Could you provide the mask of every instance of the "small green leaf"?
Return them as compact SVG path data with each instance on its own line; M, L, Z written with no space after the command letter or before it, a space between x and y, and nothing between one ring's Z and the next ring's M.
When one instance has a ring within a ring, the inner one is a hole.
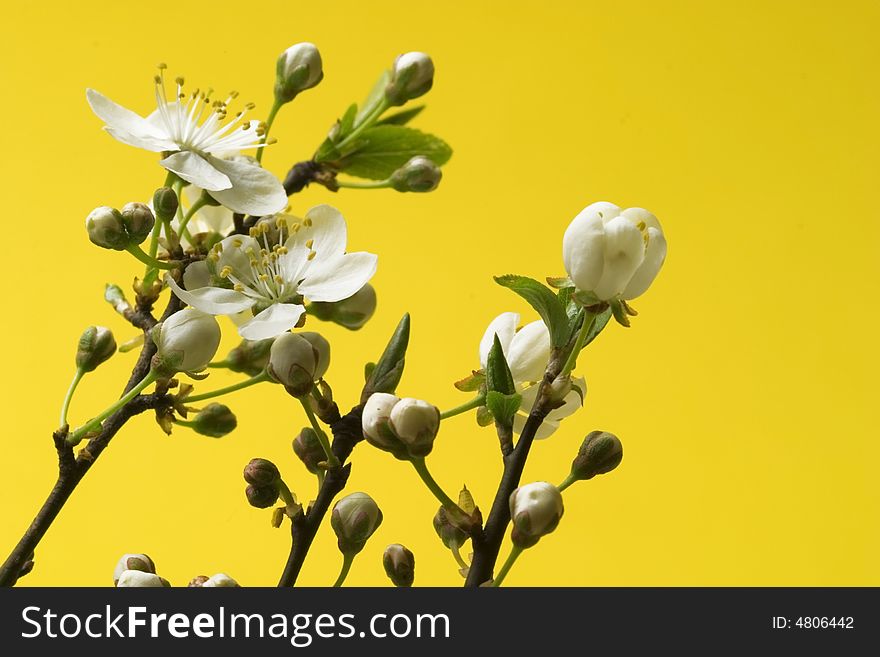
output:
M572 281L569 277L547 277L546 280L548 284L552 287L560 290L574 287L574 283Z
M419 155L427 157L440 167L451 158L452 150L443 140L433 135L400 125L378 125L367 129L356 138L351 146L351 152L334 163L335 168L353 176L377 180L385 180L399 168L413 157Z
M610 306L596 316L590 329L589 330L584 343L584 347L590 344L602 332L609 322L612 315L612 310Z
M317 162L324 162L338 159L341 155L338 151L333 141L328 136L314 154L313 159Z
M494 278L497 283L512 290L528 302L539 314L549 329L552 345L557 348L566 345L571 335L568 318L565 309L556 296L549 288L537 281L527 277L515 275L505 275Z
M376 82L365 100L360 111L356 117L355 125L360 125L366 117L369 114L374 110L384 97L386 87L391 79L390 71L384 70Z
M515 393L516 389L514 381L497 334L494 337L494 341L487 358L487 365L485 370L487 391L492 391L501 393L506 395Z
M379 392L394 393L402 376L405 364L405 358L410 332L410 317L408 313L403 316L382 355L371 372L363 390L361 398L362 402L367 400L372 393Z
M357 114L357 104L353 103L347 110L340 121L340 126L338 135L336 137L336 141L338 142L352 131L354 125L354 121Z
M519 409L522 402L522 397L519 393L505 394L495 391L491 391L487 393L486 400L487 407L497 421L508 427L512 426L513 418Z
M369 362L365 364L364 371L364 378L365 382L368 382L376 366L377 363Z
M459 390L463 392L468 392L477 391L481 389L485 382L485 374L481 371L474 371L472 374L454 383L454 386Z
M375 125L404 125L406 124L418 115L426 108L423 104L422 105L403 110L387 116L378 121Z

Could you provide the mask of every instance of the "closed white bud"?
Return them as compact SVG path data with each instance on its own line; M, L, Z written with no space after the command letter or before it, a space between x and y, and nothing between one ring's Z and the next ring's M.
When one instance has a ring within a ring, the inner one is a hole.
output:
M336 503L331 514L331 525L337 536L339 549L344 554L356 554L362 550L368 540L380 525L383 519L382 513L375 501L367 493L357 492L346 496Z
M624 210L609 202L598 202L587 207L577 215L565 231L563 242L563 258L565 269L578 291L597 301L626 300L634 299L646 291L662 267L667 251L665 236L657 218L645 209L631 208Z
M427 54L415 51L402 54L396 58L392 70L391 80L386 87L385 92L386 99L393 105L401 105L428 92L433 85L434 71L433 61Z
M276 64L276 75L275 94L278 101L283 103L290 102L301 92L317 85L323 78L323 72L321 55L314 44L307 42L292 45L280 55Z
M155 574L136 570L126 570L121 573L116 585L118 588L137 587L170 587L170 583L163 578Z
M422 400L411 398L403 398L393 407L390 418L390 425L397 437L408 446L411 456L426 456L431 450L440 425L440 412L438 408Z
M390 416L395 404L401 399L397 396L387 393L375 393L370 396L365 404L362 415L362 428L366 439L375 446L385 449L397 440L389 426Z
M208 578L200 585L203 587L239 587L240 585L232 578L228 575L223 573L218 573Z
M300 396L307 393L312 389L313 383L324 375L329 367L330 357L330 347L326 339L314 332L305 332L293 333L287 332L276 338L270 349L267 371L272 379L291 389L292 393Z
M93 210L87 217L86 226L90 241L99 247L116 250L123 250L128 246L130 239L121 214L118 210L107 206L102 206Z
M133 554L124 554L119 560L114 570L113 580L115 586L123 573L128 570L155 574L156 570L155 565L151 558L144 554Z
M400 192L412 192L423 193L432 191L437 188L442 177L442 171L432 160L424 156L415 156L394 172L390 178L392 188Z
M509 499L510 512L513 528L511 538L518 547L527 548L537 543L541 537L552 532L557 526L564 512L562 497L555 485L545 482L536 482L521 486L512 492Z
M195 372L205 369L216 353L221 339L220 327L214 317L191 308L186 308L174 314L154 328L152 335L157 347L157 352L153 359L153 367L160 375L165 376L178 372Z

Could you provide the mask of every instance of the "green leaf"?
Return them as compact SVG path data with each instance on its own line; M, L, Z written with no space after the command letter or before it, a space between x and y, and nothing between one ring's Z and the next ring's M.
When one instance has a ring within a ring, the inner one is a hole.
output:
M377 104L381 102L384 97L385 89L391 78L390 70L384 70L376 82L365 100L360 111L356 117L355 125L359 125L370 112L376 108Z
M418 115L426 108L423 104L422 105L403 110L387 116L376 122L376 125L404 125L406 124Z
M610 306L596 316L591 327L588 332L584 343L584 347L590 344L604 329L610 320L612 313Z
M505 394L495 391L491 391L487 393L486 400L487 407L497 421L508 427L512 426L513 418L519 409L522 402L522 397L519 393Z
M357 113L357 104L353 103L347 110L340 121L340 126L338 135L336 135L336 141L338 142L352 131Z
M451 158L452 150L443 140L433 135L400 125L378 125L367 129L353 141L351 153L344 156L333 165L338 169L353 176L377 180L385 180L404 164L413 157L419 155L427 157L440 167Z
M317 162L324 162L338 159L341 155L336 148L335 144L328 136L314 154L313 159Z
M573 299L574 287L565 287L558 290L557 297L560 303L565 310L571 324L573 322L580 312L581 308ZM572 334L573 330L569 333Z
M369 362L365 364L364 371L364 375L365 383L369 381L374 370L375 370L376 364L377 363Z
M547 283L552 287L560 290L574 287L574 283L572 281L569 277L546 277Z
M493 392L498 392L506 395L515 393L516 389L514 381L497 334L494 337L494 341L487 358L487 365L485 370L487 391Z
M454 383L454 385L459 391L466 392L478 391L485 384L485 376L483 372L479 371L475 371L470 375Z
M505 275L494 278L497 283L514 291L531 305L542 318L550 333L551 342L554 347L561 347L567 344L571 334L569 326L569 320L564 307L554 293L544 285L537 281L527 277L515 275Z
M379 392L394 393L402 376L405 364L405 358L410 332L410 317L408 313L403 316L382 355L371 372L362 392L361 401L365 402L372 393Z

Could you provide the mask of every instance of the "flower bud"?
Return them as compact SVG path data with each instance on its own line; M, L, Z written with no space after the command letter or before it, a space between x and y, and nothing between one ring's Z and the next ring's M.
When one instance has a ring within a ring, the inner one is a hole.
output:
M227 354L225 359L228 369L234 372L244 373L253 376L260 374L268 365L270 349L275 339L266 339L257 341L244 340Z
M390 105L401 105L428 92L433 85L434 67L432 60L427 54L420 52L408 52L397 57L392 68L391 80L386 87L385 96Z
M404 398L395 404L391 412L389 424L393 432L406 446L410 456L423 457L430 453L440 425L440 412L438 408L422 400L411 398Z
M153 329L152 335L157 347L157 352L153 359L153 368L163 376L179 372L193 372L205 369L216 353L220 342L221 335L219 326L214 317L191 308L186 308L174 314Z
M405 452L405 448L390 427L389 423L392 410L401 398L388 393L374 393L368 399L364 406L362 414L362 429L366 440L371 444L380 449L391 452L396 455L400 452ZM398 457L405 458L405 454Z
M130 240L121 213L116 209L106 206L102 206L93 210L87 217L86 226L90 241L99 247L116 250L125 250Z
M331 321L351 330L356 330L364 326L373 315L376 309L377 301L375 289L369 284L367 284L352 296L337 302L312 302L308 311L322 321Z
M413 553L403 545L399 544L388 545L383 554L383 565L386 573L396 587L412 587L414 580L414 575L415 561Z
M621 463L623 456L623 449L621 441L614 435L608 432L600 431L593 431L586 436L571 466L571 478L575 480L588 480L599 474L603 474L612 471Z
M187 587L189 588L194 587L202 587L207 580L208 582L209 577L202 575L197 576L191 580Z
M327 456L314 430L310 426L302 429L292 443L293 450L297 456L305 465L308 471L314 474L322 472L318 465L320 463L327 460Z
M223 437L235 429L237 425L237 421L236 417L228 407L219 403L211 403L196 414L192 421L192 428L199 434L215 438Z
M119 560L114 570L113 580L115 586L124 571L138 571L155 574L156 570L155 564L150 557L144 554L124 554Z
M338 545L341 552L347 555L354 555L361 551L370 537L380 525L383 518L381 510L370 496L361 492L356 492L348 495L337 502L332 510L331 519L331 525L338 538Z
M456 523L451 518L445 507L441 506L438 510L433 519L433 525L436 532L447 549L458 549L465 543L469 536L467 532Z
M117 588L138 587L171 587L170 583L165 579L153 573L145 572L137 570L125 570L120 575L116 583Z
M394 172L390 178L392 188L400 192L416 192L421 193L433 191L439 184L442 177L442 171L432 160L423 156L415 156Z
M153 197L153 208L156 219L165 222L171 221L175 216L178 210L179 204L179 200L177 194L169 187L163 187L156 190Z
M122 207L121 214L125 227L132 243L137 244L141 243L150 235L155 223L155 217L147 204L131 202Z
M323 79L322 59L316 46L308 41L291 46L280 55L276 64L276 72L275 95L278 102L285 103L292 101L298 94L317 85Z
M260 458L254 458L244 468L243 475L246 482L255 486L270 486L275 487L281 478L280 472L275 464L268 460Z
M79 340L75 360L77 368L85 372L91 372L108 359L116 352L117 346L113 335L109 328L103 327L90 326L84 331Z
M226 574L222 573L218 573L206 579L200 586L207 588L216 587L239 587L240 585L232 578Z
M546 482L536 482L521 486L512 492L509 499L510 511L513 527L511 537L515 545L521 548L528 548L537 543L541 537L552 532L557 526L564 512L562 496L555 486Z
M296 396L307 394L312 388L314 381L322 377L326 372L330 358L329 343L317 333L309 332L291 333L287 332L276 338L270 349L269 361L267 370L271 378L285 386Z
M276 503L279 497L279 489L275 486L260 486L248 485L245 492L248 503L253 507L262 509L271 507Z
M653 214L641 208L631 208L624 210L611 203L601 202L591 204L577 215L565 231L563 242L563 259L566 271L577 289L577 299L587 297L594 302L618 299L627 300L634 299L646 291L658 273L665 259L667 248L665 237L659 222Z

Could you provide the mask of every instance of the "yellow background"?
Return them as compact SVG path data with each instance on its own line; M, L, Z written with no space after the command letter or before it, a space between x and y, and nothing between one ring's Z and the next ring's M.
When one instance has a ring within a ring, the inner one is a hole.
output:
M237 89L265 113L271 102L275 57L294 41L313 40L323 52L326 80L281 112L265 164L279 175L310 154L347 103L360 99L396 54L413 49L428 51L437 62L436 84L416 125L445 137L456 150L438 192L428 195L310 189L292 201L295 213L321 202L337 204L349 221L350 248L380 254L378 316L357 334L320 324L335 349L329 378L343 407L355 402L364 361L375 358L404 310L413 314L412 344L401 392L450 408L468 398L450 385L477 365L476 345L489 319L507 309L533 317L524 303L492 282L492 274L559 275L561 232L583 206L598 199L650 208L662 221L670 242L669 260L654 286L634 304L641 313L629 331L612 325L580 361L590 387L585 409L534 450L524 479L561 481L585 432L599 427L619 434L627 454L619 470L566 491L566 514L558 530L523 556L507 582L517 585L878 585L880 539L876 416L878 231L878 5L873 2L445 2L215 2L27 3L6 9L0 42L3 106L2 208L4 226L2 356L3 451L1 547L5 557L54 482L56 467L50 436L72 369L76 339L88 323L109 325L121 341L134 334L100 298L105 281L126 285L141 267L125 254L97 250L87 240L82 220L94 206L146 199L165 177L154 155L122 145L105 134L84 100L87 85L144 114L151 110L153 65L162 60L194 86ZM273 459L301 498L311 499L316 484L290 452L290 440L304 421L301 410L279 389L265 384L226 399L241 421L237 432L217 442L182 429L166 438L147 414L136 419L116 438L43 541L25 585L104 585L120 553L145 550L174 585L184 585L193 575L226 571L245 585L275 585L288 550L289 532L269 527L269 513L246 506L240 469L254 455ZM385 522L354 564L350 585L385 585L379 557L386 543L405 542L417 555L417 585L458 585L461 579L430 525L436 504L407 465L362 444L356 449L349 490L367 490L385 511ZM445 422L428 465L450 492L465 482L487 511L501 470L496 437L467 416ZM117 395L136 354L120 355L85 380L72 408L80 422ZM340 563L332 531L325 525L305 566L302 584L329 585ZM232 380L213 374L201 390ZM225 345L236 341L225 323Z

